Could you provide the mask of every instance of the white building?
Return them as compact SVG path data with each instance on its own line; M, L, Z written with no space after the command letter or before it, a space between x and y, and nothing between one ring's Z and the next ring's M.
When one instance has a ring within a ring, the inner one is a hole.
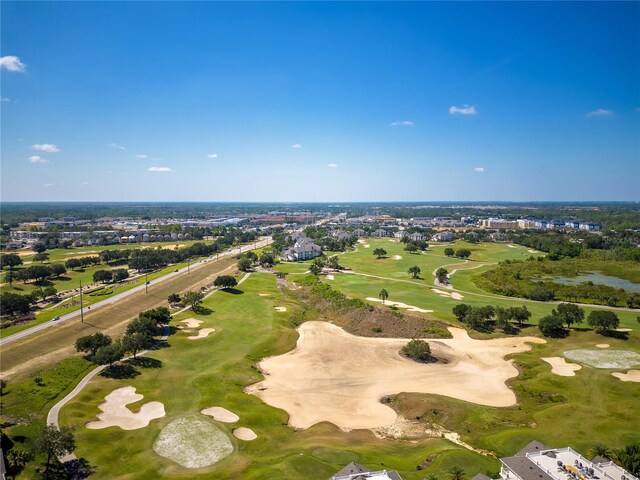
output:
M387 236L387 232L386 231L382 229L379 229L371 233L371 236L374 237L385 237Z
M440 232L432 236L431 240L433 241L440 242L446 242L451 241L455 239L455 235L453 232L447 231L443 231L445 232Z
M321 247L316 244L311 240L305 237L296 241L293 247L286 251L284 255L285 259L292 261L300 261L312 259L321 255Z

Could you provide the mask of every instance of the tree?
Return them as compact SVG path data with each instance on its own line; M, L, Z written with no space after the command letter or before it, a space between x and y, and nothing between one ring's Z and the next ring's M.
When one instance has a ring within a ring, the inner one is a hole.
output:
M108 345L99 348L93 358L94 362L99 365L107 365L111 368L112 364L120 360L124 357L124 351L120 342L115 342Z
M557 308L557 313L563 321L563 322L567 324L567 328L570 329L572 324L582 324L584 317L584 310L576 305L571 303L560 303Z
M447 284L448 282L448 270L442 267L441 267L436 270L436 271L435 275L438 282L442 284Z
M623 468L636 477L640 476L640 443L634 443L626 446L620 449L613 450L613 455L618 464L620 464Z
M447 476L448 480L463 480L465 475L465 474L464 470L459 466L457 465L453 465L449 467Z
M523 322L527 320L531 317L531 312L527 309L526 305L521 307L510 307L511 317L516 320L519 325L522 325Z
M37 253L33 255L32 260L35 262L39 262L41 263L48 260L49 259L49 255L48 254L43 252L44 253Z
M377 259L379 259L387 255L387 251L385 249L381 248L375 248L373 251L373 255L376 255Z
M416 244L412 242L407 242L404 248L404 250L410 253L413 253L417 251L418 249L417 245Z
M32 248L33 251L37 253L42 253L46 250L46 246L42 243L35 243Z
M180 303L181 299L180 295L177 293L173 293L169 295L167 299L170 304L176 304Z
M111 271L113 276L113 281L115 282L119 282L128 278L129 274L127 270L123 268L118 268Z
M48 297L56 296L57 294L57 290L55 287L51 286L48 286L43 289L43 296L44 294L43 300L44 300Z
M131 335L135 333L139 333L153 338L156 334L158 329L158 324L155 319L149 316L144 316L140 315L127 325L126 331L126 335Z
M238 260L237 265L238 269L245 272L249 271L251 269L252 263L248 258L242 258Z
M611 451L607 445L599 442L594 444L589 450L589 454L591 458L596 457L594 456L599 456L606 459L610 459L612 455L611 456Z
M539 320L538 326L541 332L544 336L551 337L559 337L564 335L565 331L563 327L563 319L559 316L555 310L553 310L551 315L548 315Z
M497 327L505 331L509 329L509 321L512 317L511 316L511 312L509 308L495 307L496 318L495 323Z
M471 251L468 249L459 249L455 252L455 256L459 258L465 259L471 256Z
M309 268L310 273L317 276L318 275L319 275L321 271L321 267L316 264L317 263L312 263Z
M453 315L454 314L459 322L464 322L467 315L471 309L472 308L470 305L466 304L459 304L452 308Z
M0 255L0 269L4 269L5 266L9 267L11 272L16 266L22 265L23 262L20 256L14 253L4 254Z
M589 325L599 332L607 331L618 328L619 324L619 319L616 313L612 311L604 310L594 310L589 314L588 321Z
M528 293L527 298L534 300L547 302L548 301L552 301L555 297L555 293L552 289L542 286L540 286L533 289Z
M334 255L328 258L326 263L328 267L335 270L339 270L340 268L339 261L337 255Z
M88 353L92 358L96 353L99 348L112 344L112 339L107 335L106 335L101 332L96 332L95 334L86 336L80 337L76 340L75 345L76 351Z
M67 272L67 270L64 265L60 264L54 264L50 265L52 272L52 273L55 277L59 277L63 275Z
M169 309L161 306L154 309L144 311L139 314L139 318L149 318L153 320L157 325L164 324L168 324L171 319L171 313Z
M455 256L454 255L455 253L453 248L448 247L444 249L444 254L449 257Z
M48 473L52 459L58 457L71 453L75 448L75 441L73 437L73 431L71 427L62 427L59 429L53 425L45 425L40 431L38 435L34 440L33 445L35 451L46 455L45 476Z
M378 296L382 301L383 305L384 304L389 295L387 290L386 289L382 289L379 293L379 296Z
M13 282L17 277L13 270L9 270L5 275L5 282L9 283L10 286L12 286Z
M30 452L14 445L11 449L6 452L7 468L7 473L13 478L15 478L33 458L33 454Z
M113 279L113 274L111 270L98 270L94 272L93 277L93 281L97 283L100 282L104 283L111 282Z
M154 345L155 341L153 337L146 335L142 333L131 333L133 334L126 335L122 337L122 347L124 351L132 353L133 357L136 358L137 352L147 349Z
M71 270L76 270L82 268L82 263L79 259L75 258L74 258L67 260L65 263L66 268L70 269Z
M270 253L264 252L260 255L259 260L259 262L261 266L266 268L271 267L274 265L275 261L274 256Z
M4 316L7 315L12 316L18 314L25 314L29 312L31 303L29 297L9 292L3 292L0 296L0 315Z
M408 269L408 273L410 274L412 278L416 278L420 276L421 270L418 266L413 266Z
M40 299L44 300L46 297L46 295L43 288L37 287L31 293L31 294L36 300L36 301Z
M227 275L223 275L217 277L214 282L214 286L224 289L228 289L237 286L237 281L234 276Z
M426 341L418 339L412 339L401 350L404 355L416 361L423 362L427 362L432 360L430 345Z
M204 299L204 295L200 292L194 291L190 291L185 293L183 297L183 301L186 305L190 305L192 310L196 311ZM227 286L223 288L228 288Z

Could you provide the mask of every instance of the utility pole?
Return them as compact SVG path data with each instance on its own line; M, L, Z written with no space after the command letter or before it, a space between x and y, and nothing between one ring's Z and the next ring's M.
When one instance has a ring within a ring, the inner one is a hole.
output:
M149 263L145 262L145 294L149 293L148 292L148 264Z
M83 310L83 298L82 287L82 283L80 279L80 303L81 319L81 323L84 323Z
M188 270L188 274L190 274L190 258L188 257L187 261L188 265L187 266Z

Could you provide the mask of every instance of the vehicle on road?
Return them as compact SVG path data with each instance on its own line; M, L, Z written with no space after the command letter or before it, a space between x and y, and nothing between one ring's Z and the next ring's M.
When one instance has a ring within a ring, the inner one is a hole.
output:
M57 316L53 318L52 321L56 321L60 320L61 317L59 316Z

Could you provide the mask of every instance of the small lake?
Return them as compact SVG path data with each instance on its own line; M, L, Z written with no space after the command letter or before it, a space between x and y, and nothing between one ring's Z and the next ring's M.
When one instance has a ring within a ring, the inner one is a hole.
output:
M628 280L606 275L600 272L595 271L593 272L586 272L574 277L553 277L552 282L567 285L578 285L582 283L590 281L597 285L603 285L619 289L623 289L629 292L636 292L640 293L640 284L634 283Z

